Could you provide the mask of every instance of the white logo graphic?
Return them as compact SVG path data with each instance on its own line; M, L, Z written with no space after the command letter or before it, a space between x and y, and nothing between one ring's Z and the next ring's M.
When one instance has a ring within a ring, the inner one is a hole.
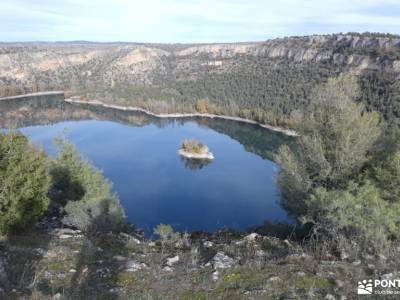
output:
M370 278L369 280L365 280L361 281L358 282L358 288L357 293L360 294L372 294L373 292L373 282Z

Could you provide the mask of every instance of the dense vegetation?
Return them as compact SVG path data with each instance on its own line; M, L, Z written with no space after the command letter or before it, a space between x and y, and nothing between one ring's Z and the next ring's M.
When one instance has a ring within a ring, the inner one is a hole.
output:
M229 67L229 71L217 72L209 67L197 68L194 74L183 74L181 80L161 80L156 86L136 86L116 85L115 87L95 92L88 90L85 96L89 99L102 99L120 104L140 106L155 112L191 112L212 113L238 116L258 121L262 123L287 127L295 127L297 110L304 107L309 102L309 91L319 84L324 82L330 77L337 76L340 72L340 66L331 66L329 61L317 63L313 62L295 62L284 59L272 59L268 57L249 57L243 56L237 58L238 62Z
M392 129L385 127L379 115L374 112L368 112L363 105L353 100L360 94L355 80L349 77L329 80L326 84L314 90L311 102L302 120L297 150L293 150L283 145L277 157L281 167L278 179L283 193L285 205L297 214L302 222L313 226L313 236L326 242L331 241L333 247L344 247L347 243L353 251L362 250L378 253L386 249L392 239L397 239L400 226L399 178L400 170L399 158L400 154L399 141Z
M30 145L26 137L16 132L12 132L5 134L0 132L0 234L4 234L13 231L26 229L34 224L47 208L49 201L47 194L50 186L50 178L48 170L48 162L43 152Z
M229 57L220 56L214 57L207 53L192 57L192 63L182 62L180 57L169 56L161 58L164 70L154 75L152 84L138 84L130 85L117 83L112 87L94 91L89 88L86 91L88 99L93 97L125 104L134 104L158 112L193 111L232 115L256 120L262 123L287 127L296 127L298 122L298 113L308 105L312 96L310 92L317 86L326 82L329 78L348 73L357 74L357 80L361 86L362 93L355 100L362 101L369 111L374 109L380 112L388 122L398 123L400 116L400 95L399 72L394 68L388 67L400 60L400 44L395 42L398 36L369 33L357 34L324 36L322 42L311 42L312 37L298 37L268 42L255 48L261 53L247 55L239 54ZM300 58L295 59L288 55L268 55L269 47L282 52L291 51ZM321 57L317 59L307 59L300 56L309 50L314 51ZM395 46L391 47L380 46L381 41L392 41ZM223 64L218 68L208 63L218 60ZM364 60L369 65L359 71L358 67ZM265 45L267 50L262 50Z

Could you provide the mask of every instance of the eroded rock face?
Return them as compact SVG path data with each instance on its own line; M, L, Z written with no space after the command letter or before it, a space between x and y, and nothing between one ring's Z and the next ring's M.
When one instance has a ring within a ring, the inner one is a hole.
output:
M238 43L236 44L221 44L203 45L190 47L186 49L175 52L175 56L189 56L208 55L214 58L218 57L225 58L229 58L239 54L245 54L251 52L252 49L259 45L256 43L250 43L248 44Z
M115 62L116 65L123 66L131 66L136 64L156 62L158 60L163 56L167 56L171 53L162 50L160 49L143 47L139 47L137 48L130 49L130 50L127 54Z
M34 43L0 44L0 97L32 92L59 89L78 93L84 89L102 88L106 89L121 86L164 86L171 88L173 82L195 80L206 69L219 74L229 74L235 70L252 68L247 60L281 60L303 64L311 62L337 64L345 71L357 74L367 69L384 69L389 71L400 72L398 53L400 52L400 38L342 35L330 35L328 36L313 36L276 39L258 43L244 43L197 45L122 44L76 43Z

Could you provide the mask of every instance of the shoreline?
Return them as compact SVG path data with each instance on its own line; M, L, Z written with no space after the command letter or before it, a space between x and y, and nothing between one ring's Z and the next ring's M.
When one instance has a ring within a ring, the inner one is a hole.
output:
M13 96L0 97L0 101L4 100L8 100L19 99L30 97L39 97L43 96L60 95L65 95L64 91L48 91L46 92L41 92L24 94Z
M153 117L162 118L181 118L202 117L214 119L214 118L219 119L230 120L250 124L257 125L266 129L284 134L285 135L294 137L299 136L297 132L293 130L283 128L260 123L256 121L239 117L235 117L231 116L202 113L164 113L158 114L148 110L139 107L127 106L123 106L110 104L97 100L86 101L68 98L63 100L68 103L84 104L103 107L110 108L127 111L134 111L141 112Z

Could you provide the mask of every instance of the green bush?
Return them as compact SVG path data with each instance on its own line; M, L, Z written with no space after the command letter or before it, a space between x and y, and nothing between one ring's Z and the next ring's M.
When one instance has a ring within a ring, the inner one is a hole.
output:
M55 142L59 149L59 152L56 158L52 163L51 169L52 181L52 186L51 199L63 205L70 201L85 201L94 198L101 199L115 197L111 192L111 183L103 177L102 172L94 167L78 153L74 147L64 139L57 139Z
M362 105L352 100L356 97L358 91L353 79L348 77L341 77L326 84L315 91L313 100L303 120L297 147L295 151L286 146L280 148L277 160L281 167L278 179L284 198L284 203L296 214L303 223L313 224L313 233L326 240L337 241L355 241L362 247L378 251L394 238L398 238L400 205L400 152L393 151L387 155L388 147L382 145L384 138L380 139L382 131L378 115L373 112L366 112Z
M373 173L378 186L381 190L382 196L385 200L395 203L400 203L400 151L396 151L388 156L388 157L384 162L380 163L374 168Z
M159 224L158 226L154 228L154 234L158 235L162 240L167 240L173 238L175 234L174 230L170 225L166 224Z
M159 236L160 240L155 244L162 249L160 250L164 252L164 249L168 249L177 248L182 249L189 249L190 245L189 234L185 232L186 233L175 232L171 225L165 224L160 224L153 229L154 234Z
M302 212L306 209L304 200L309 192L316 187L323 187L329 190L333 189L346 188L349 181L357 177L369 159L368 154L381 134L381 129L379 115L373 112L366 112L361 104L352 100L357 92L357 86L354 80L348 77L344 77L337 79L332 79L326 84L314 91L314 96L308 109L305 113L300 132L297 153L286 147L282 147L279 151L277 160L281 167L278 180L287 204Z
M19 133L14 131L6 133L0 133L0 234L5 234L15 230L24 230L35 222L44 212L47 209L49 202L47 195L50 187L50 177L48 173L48 165L46 157L44 153L30 145L26 137Z
M118 199L114 197L115 198L106 198L100 199L94 198L84 201L70 201L65 207L66 215L63 220L64 223L70 226L76 227L87 232L90 231L101 231L105 232L114 231L118 231L122 229L124 225L124 215L123 210Z
M328 191L323 188L316 188L306 201L308 209L306 214L302 218L303 223L310 222L316 224L321 232L327 232L342 235L355 241L362 244L363 248L369 248L377 250L382 248L388 240L399 235L398 230L400 223L398 216L400 212L400 203L392 204L382 200L380 190L368 181L362 185L352 184L348 190L336 190Z
M75 227L85 231L99 230L104 231L115 231L120 229L124 224L124 212L118 198L111 191L111 183L103 177L102 173L82 157L78 153L72 145L65 140L59 139L56 142L60 149L58 156L52 163L51 171L53 182L52 187L52 200L63 205L66 215L63 220L65 224Z

